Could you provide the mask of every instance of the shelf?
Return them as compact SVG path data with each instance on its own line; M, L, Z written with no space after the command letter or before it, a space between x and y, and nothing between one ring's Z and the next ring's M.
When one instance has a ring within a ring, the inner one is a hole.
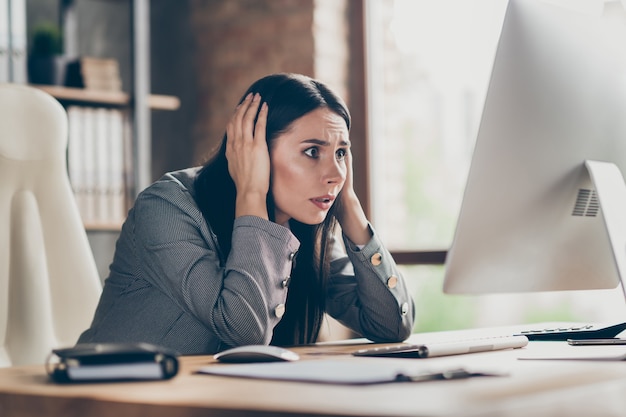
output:
M91 232L120 232L123 224L117 223L85 223L84 226L86 231Z
M33 85L33 86L46 92L60 100L67 100L93 104L98 104L118 106L126 106L130 105L130 97L127 93L90 90L52 85ZM152 94L147 97L147 102L149 107L154 110L177 110L180 106L180 101L177 97L164 95L156 95Z
M180 106L180 101L177 97L164 95L158 95L152 94L148 96L148 105L151 109L158 110L177 110Z

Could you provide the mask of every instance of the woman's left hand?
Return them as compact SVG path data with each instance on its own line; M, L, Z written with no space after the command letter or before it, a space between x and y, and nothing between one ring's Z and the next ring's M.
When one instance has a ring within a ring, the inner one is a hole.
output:
M342 190L340 194L339 204L336 216L341 226L343 232L354 244L361 245L367 244L371 238L371 233L368 225L368 221L355 190L354 192L353 177L352 154L348 148L345 158L346 170L346 179Z

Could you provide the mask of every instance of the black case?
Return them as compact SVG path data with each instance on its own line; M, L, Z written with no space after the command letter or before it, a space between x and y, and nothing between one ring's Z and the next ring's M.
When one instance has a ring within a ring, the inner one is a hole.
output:
M111 343L103 344L79 344L70 348L56 349L52 351L46 362L46 369L48 374L53 381L61 383L82 382L125 381L132 380L165 380L174 377L178 371L178 359L179 353L163 347L145 343L121 344Z

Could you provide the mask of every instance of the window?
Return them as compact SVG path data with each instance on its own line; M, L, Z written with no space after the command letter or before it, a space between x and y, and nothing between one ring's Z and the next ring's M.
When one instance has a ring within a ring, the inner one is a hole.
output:
M368 3L368 33L370 112L371 161L372 211L375 222L391 249L447 249L452 239L479 118L504 11L503 0L373 0Z
M497 42L507 2L502 0L366 0L366 23L368 67L368 83L371 211L373 223L392 252L447 251L452 241ZM403 272L413 289L418 307L418 330L436 330L543 321L617 321L626 314L626 305L621 289L586 292L566 292L510 295L454 296L442 294L443 265L402 265Z

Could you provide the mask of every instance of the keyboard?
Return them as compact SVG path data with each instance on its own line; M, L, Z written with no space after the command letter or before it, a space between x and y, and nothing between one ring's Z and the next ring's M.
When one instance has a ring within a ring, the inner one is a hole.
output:
M389 346L360 349L352 353L353 356L382 357L407 358L426 358L444 356L490 351L525 347L528 343L528 337L520 335L510 335L508 336L492 336L448 341L444 341L416 344L401 344Z
M626 322L607 325L589 324L584 324L569 326L538 329L521 330L519 334L525 336L531 341L565 341L568 339L585 339L608 338L613 338L626 329Z

